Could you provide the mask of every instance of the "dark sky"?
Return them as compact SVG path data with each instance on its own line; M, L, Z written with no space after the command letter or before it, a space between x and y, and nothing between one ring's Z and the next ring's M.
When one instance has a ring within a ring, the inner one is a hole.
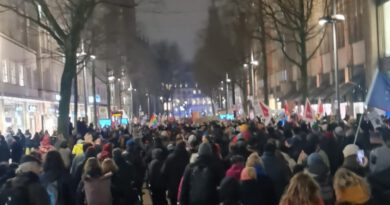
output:
M204 28L207 16L208 7L210 3L210 0L154 0L157 1L162 1L162 3L154 4L146 2L137 9L137 18L140 29L150 40L154 41L165 40L177 43L183 54L183 57L187 60L191 60L193 57L196 49L197 41L197 37L200 29Z

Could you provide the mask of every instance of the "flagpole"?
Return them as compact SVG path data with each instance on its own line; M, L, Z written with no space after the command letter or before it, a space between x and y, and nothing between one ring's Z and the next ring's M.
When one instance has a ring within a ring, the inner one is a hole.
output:
M360 125L361 127L362 120L366 112L366 111L365 109L361 116L359 120L359 121L355 135L354 142L353 144L356 144L358 135L360 130Z

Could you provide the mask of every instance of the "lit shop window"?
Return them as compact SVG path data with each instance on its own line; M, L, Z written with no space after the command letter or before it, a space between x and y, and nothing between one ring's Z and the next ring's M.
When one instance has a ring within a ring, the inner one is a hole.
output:
M384 16L383 21L384 19L384 32L385 52L385 56L390 56L390 35L388 35L390 32L390 2L386 2L383 6L384 10L383 14Z
M2 60L1 66L2 66L3 81L4 83L8 83L9 81L9 77L8 64L6 60Z
M17 83L16 68L15 64L14 62L10 62L10 70L11 82L12 84L16 84Z
M24 69L23 64L19 64L18 67L19 80L19 84L20 86L24 86L25 85L24 78Z

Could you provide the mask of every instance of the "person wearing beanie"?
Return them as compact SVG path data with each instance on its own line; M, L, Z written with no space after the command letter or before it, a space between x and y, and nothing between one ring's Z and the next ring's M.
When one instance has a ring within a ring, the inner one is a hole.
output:
M152 161L149 163L148 168L148 180L151 193L151 197L154 205L166 205L167 203L165 193L166 190L165 185L165 179L163 180L162 174L160 170L161 170L164 161L163 160L163 152L161 149L157 148L152 150Z
M278 199L275 191L274 184L271 178L264 174L264 172L259 173L259 170L263 167L261 159L256 153L252 153L248 158L245 168L242 171L240 177L241 184L240 187L240 195L241 201L243 205L262 204L266 204L273 205L277 204Z
M245 164L245 160L242 156L238 155L236 155L231 158L232 163L231 167L227 170L225 176L221 182L219 190L220 199L224 205L236 205L240 204L240 179L243 168L244 170Z
M17 168L15 177L8 180L4 185L1 190L0 199L0 204L12 204L35 205L49 205L50 203L49 197L47 192L40 182L39 175L42 171L41 162L33 156L29 155L26 155L21 158L19 167Z
M361 205L367 203L370 199L371 195L369 186L365 179L357 175L350 170L343 168L341 168L335 173L333 185L335 191L336 197L336 204L340 204Z
M198 157L194 163L188 165L185 169L180 189L179 200L181 205L196 205L200 204L205 205L217 205L220 201L218 192L217 188L219 185L224 175L223 167L221 161L214 156L213 153L212 147L209 143L205 142L199 146L198 153Z
M343 151L344 159L342 167L347 169L362 177L365 177L366 173L366 168L363 166L367 164L368 160L364 157L362 162L359 162L358 155L359 148L357 145L353 144L350 144L346 146Z
M313 153L308 156L307 161L307 167L305 171L308 174L317 182L320 188L321 196L324 201L325 205L333 205L334 203L334 193L333 189L330 175L330 171L328 167L324 162L321 156L317 153Z
M167 183L168 197L172 205L173 204L177 204L177 197L180 180L188 163L189 163L189 154L186 149L186 145L184 141L179 141L174 148L174 151L170 154L168 155L167 159L163 165L161 169L162 174L163 178Z
M271 178L275 188L278 198L279 199L283 193L284 188L286 187L292 175L291 171L287 164L288 163L286 163L276 156L276 145L272 143L267 143L264 148L264 152L262 158L265 173Z

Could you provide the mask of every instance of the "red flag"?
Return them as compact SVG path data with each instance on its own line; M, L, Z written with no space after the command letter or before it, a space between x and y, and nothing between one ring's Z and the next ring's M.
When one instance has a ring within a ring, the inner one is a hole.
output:
M288 106L288 101L285 101L284 106L284 111L286 116L290 116L289 105Z
M321 100L321 98L318 99L318 104L317 111L318 117L322 117L324 113L324 108L323 104Z
M304 109L303 119L309 122L315 121L314 120L314 112L312 108L311 109L311 105L309 100L307 97Z
M267 122L269 122L271 118L270 112L270 108L261 101L259 102L261 115L266 121Z

